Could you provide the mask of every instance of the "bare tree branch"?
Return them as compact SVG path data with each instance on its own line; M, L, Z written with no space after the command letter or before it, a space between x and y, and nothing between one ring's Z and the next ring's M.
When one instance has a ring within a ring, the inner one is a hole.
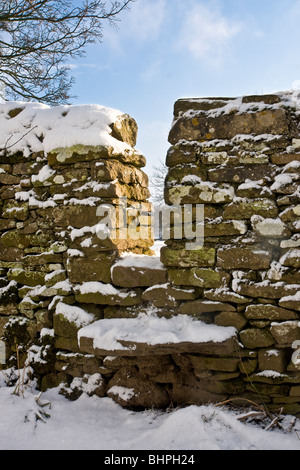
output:
M70 98L70 90L74 80L69 77L69 70L68 63L70 58L82 57L85 53L85 48L89 43L102 42L103 34L103 20L115 25L121 12L129 7L134 0L111 1L91 0L79 0L75 2L70 0L0 0L0 82L5 88L6 96L11 99L37 100L52 105L67 103Z

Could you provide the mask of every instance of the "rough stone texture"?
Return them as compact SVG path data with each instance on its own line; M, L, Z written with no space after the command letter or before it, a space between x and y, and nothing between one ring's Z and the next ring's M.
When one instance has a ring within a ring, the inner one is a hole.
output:
M241 398L246 396L260 403L259 392L274 410L281 404L285 412L299 413L298 389L299 365L292 363L292 353L300 334L299 221L299 117L294 110L300 106L297 96L277 93L273 95L253 96L238 98L210 98L177 100L174 107L174 119L169 136L170 147L166 161L170 171L166 179L165 198L167 204L205 204L204 233L204 244L199 251L184 251L184 240L178 241L171 237L161 254L161 260L167 265L170 284L187 289L196 286L201 290L197 299L182 301L178 309L182 314L195 316L203 321L221 326L232 326L236 328L241 347L238 352L241 361L238 365L238 376L245 385L236 392ZM195 375L199 380L174 391L174 395L191 403L214 402L216 398L205 393L227 393L227 397L232 396L234 377L227 378L232 389L218 386L210 390L205 383L215 362L211 358L195 356L192 364L207 364L205 375ZM193 230L198 222L193 214ZM214 207L214 212L208 213L207 206ZM184 165L185 171L181 176L181 169ZM175 178L176 170L181 177Z
M272 410L300 415L300 369L298 355L300 336L299 261L300 257L299 192L300 144L298 103L296 95L279 93L270 95L223 98L183 99L176 102L166 161L169 170L165 182L165 203L184 209L184 204L193 204L188 229L204 223L204 243L192 250L186 247L187 238L177 240L175 228L183 222L172 213L169 234L158 260L152 253L148 177L142 170L146 163L145 159L134 147L137 135L137 123L124 113L108 126L110 137L127 146L124 151L115 151L111 146L78 144L65 148L59 147L46 153L42 150L28 151L28 147L9 153L2 141L0 155L0 335L6 346L7 367L21 367L28 357L41 391L63 383L61 390L69 399L76 399L83 393L109 396L122 406L136 409L212 403L234 398L242 404L250 400L267 405ZM115 344L104 346L81 334L86 325L94 325L96 333L103 322L135 319L142 323L147 314L163 322L176 317L197 323L198 327L229 328L233 335L225 341L194 341L145 343L137 338L133 341L115 337ZM8 123L21 118L23 109L13 103L2 113ZM116 209L116 218L112 219L108 238L105 224L112 208ZM204 221L198 221L195 204L204 204ZM129 224L138 230L126 231Z

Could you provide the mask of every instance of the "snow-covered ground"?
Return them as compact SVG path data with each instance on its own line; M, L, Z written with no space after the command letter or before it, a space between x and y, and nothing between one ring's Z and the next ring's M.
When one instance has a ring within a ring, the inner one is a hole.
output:
M300 421L290 416L285 417L281 423L283 430L273 429L267 430L262 426L255 424L245 424L240 420L242 412L234 412L221 407L211 406L191 406L166 412L155 410L136 412L125 410L108 398L90 397L84 393L77 401L70 402L54 388L39 396L39 392L31 388L24 389L24 396L13 394L15 388L6 386L3 374L0 371L0 450L108 450L122 451L159 450L163 451L214 450L300 450Z

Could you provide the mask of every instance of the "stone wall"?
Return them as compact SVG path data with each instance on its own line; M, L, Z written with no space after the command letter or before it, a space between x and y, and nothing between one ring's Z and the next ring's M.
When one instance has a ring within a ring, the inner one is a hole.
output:
M14 370L25 366L43 390L58 385L66 396L75 399L83 392L111 397L121 405L137 408L222 402L231 399L240 404L253 400L289 413L300 414L300 380L296 341L300 340L299 259L299 169L300 163L299 106L294 94L287 93L255 97L191 99L176 101L167 159L168 173L165 185L165 203L178 211L172 214L168 238L158 257L152 250L151 209L144 157L135 149L137 125L131 117L118 111L96 106L50 108L35 104L9 103L0 106L0 210L0 334L6 346L6 362L1 368L11 368L10 381L14 379ZM204 245L187 250L188 231L198 228L204 229ZM192 205L192 220L180 216L186 205ZM204 220L198 220L197 205L204 206ZM111 219L110 236L106 236L108 213ZM178 238L178 226L185 236Z
M188 240L169 239L162 250L161 260L168 268L169 281L174 285L198 289L198 299L181 303L178 308L181 314L188 314L204 322L222 326L234 326L238 332L240 361L230 362L231 370L226 371L227 361L214 358L219 376L227 372L226 381L219 383L217 387L228 393L237 383L238 395L249 396L274 406L282 405L286 410L299 412L299 366L293 362L300 337L299 319L300 301L299 293L300 287L300 203L299 181L300 173L299 107L294 94L288 93L262 96L247 96L239 99L219 98L180 100L175 103L174 120L168 139L172 145L167 154L168 175L166 181L165 198L168 205L204 204L204 245L198 250L189 251L184 248Z

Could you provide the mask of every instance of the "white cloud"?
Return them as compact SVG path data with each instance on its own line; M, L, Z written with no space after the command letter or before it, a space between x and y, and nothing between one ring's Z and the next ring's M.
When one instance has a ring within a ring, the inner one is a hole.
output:
M217 2L212 1L208 5L200 2L196 5L192 2L188 3L185 16L183 20L183 24L179 36L178 46L181 50L185 50L192 54L195 58L203 60L213 65L219 65L224 59L229 50L232 40L241 30L241 24L226 18L221 12Z
M118 25L118 29L116 31L114 28L106 29L104 36L104 41L116 50L122 50L122 41L129 39L134 40L137 44L151 41L157 39L162 29L166 17L167 9L167 0L139 0L135 3L131 4L130 11L124 13L122 20Z
M156 39L160 32L164 21L167 10L166 5L166 0L139 0L134 4L132 5L131 10L126 23L126 30L128 34L135 37L140 41L148 41L154 39Z

